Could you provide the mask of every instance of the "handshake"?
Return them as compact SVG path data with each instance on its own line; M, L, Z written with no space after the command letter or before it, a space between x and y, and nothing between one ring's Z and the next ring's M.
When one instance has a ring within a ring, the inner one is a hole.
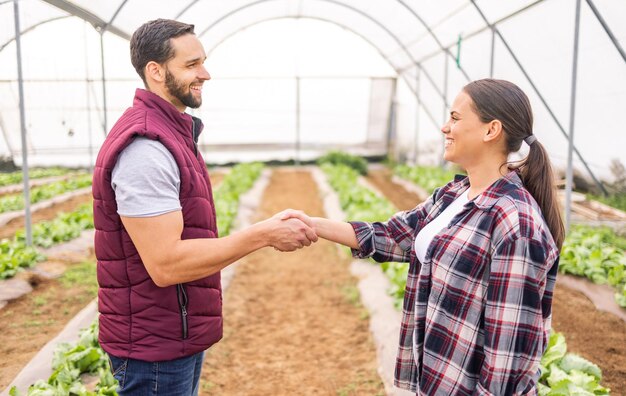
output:
M284 252L290 252L315 243L318 239L318 234L315 226L316 222L315 218L311 218L305 213L299 210L287 209L260 223L267 227L267 244L276 250Z

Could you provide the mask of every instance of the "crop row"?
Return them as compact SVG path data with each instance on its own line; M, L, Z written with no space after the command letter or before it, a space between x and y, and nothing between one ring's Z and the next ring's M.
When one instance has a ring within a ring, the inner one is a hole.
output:
M35 179L47 177L60 176L68 173L70 170L62 168L35 168L29 170L29 179ZM15 171L17 172L5 173L0 174L0 187L10 185L17 184L21 183L23 179L23 175L22 171Z
M330 185L338 194L341 208L345 212L348 219L370 222L385 221L398 211L391 203L358 183L359 173L352 168L343 164L337 165L324 164L320 167L326 175ZM400 308L403 300L409 265L405 263L381 263L381 267L391 284L389 294L393 297L396 308Z
M412 182L423 188L429 193L453 180L456 172L448 170L445 170L439 167L425 166L418 166L412 167L405 165L396 165L393 170L396 175L402 178Z
M540 395L544 396L577 394L578 395L604 395L609 394L609 390L599 385L601 378L601 371L599 367L579 356L566 353L565 339L561 334L553 333L550 338L550 342L541 362L541 373L540 382L538 386ZM387 200L380 197L358 184L358 173L345 165L323 165L322 168L326 174L331 185L338 193L342 208L350 219L368 221L385 221L391 217L395 210ZM384 263L380 266L391 282L391 286L388 292L393 297L396 308L400 309L405 289L408 270L408 263ZM373 203L376 209L372 213L367 213L367 207ZM388 210L378 210L384 207Z
M112 375L110 370L107 356L98 343L98 323L96 319L90 327L82 331L78 342L74 344L65 343L58 346L52 363L53 373L47 381L39 380L28 389L28 396L68 395L95 396L116 396L117 382ZM262 171L263 165L258 163L251 164L241 164L234 167L215 192L216 211L218 219L218 226L221 236L228 235L237 212L238 204L240 195L250 189ZM80 379L83 374L97 375L99 381L93 391L86 389ZM17 389L13 387L10 396L19 396Z
M32 188L30 191L30 203L36 203L67 192L90 186L92 182L92 176L89 174L84 174L68 180L60 181ZM24 195L21 193L19 194L8 195L0 198L0 213L24 209Z
M234 166L227 176L223 180L218 189L215 191L214 198L219 235L224 236L229 234L238 210L239 204L239 198L241 194L249 190L260 175L264 165L260 163L244 163Z
M563 246L559 268L561 272L586 277L597 284L608 284L616 288L615 299L619 306L626 308L626 239L620 237L608 228L603 228L583 226L575 226L569 233Z
M74 211L69 213L61 213L54 219L50 221L44 221L34 224L33 229L33 246L47 248L58 243L65 242L78 237L83 230L93 228L92 204L84 204ZM20 269L31 267L38 262L45 260L45 256L39 253L34 247L30 247L26 245L24 229L15 233L14 239L3 239L0 243L0 279L5 279L14 276Z

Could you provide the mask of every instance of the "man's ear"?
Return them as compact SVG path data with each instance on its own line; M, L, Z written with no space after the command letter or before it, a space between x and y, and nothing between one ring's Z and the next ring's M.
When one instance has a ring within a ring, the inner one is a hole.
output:
M165 68L156 62L155 61L151 61L146 64L145 69L145 75L147 80L152 80L158 83L161 83L165 81Z
M483 141L487 142L496 141L500 139L503 135L502 124L499 120L493 120L487 124L488 128L483 137Z

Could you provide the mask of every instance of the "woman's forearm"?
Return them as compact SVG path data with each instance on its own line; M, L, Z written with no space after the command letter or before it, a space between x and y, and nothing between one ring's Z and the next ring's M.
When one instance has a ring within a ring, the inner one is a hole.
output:
M316 234L320 237L352 248L357 249L359 245L353 228L349 223L326 219L327 218L313 217L313 223Z

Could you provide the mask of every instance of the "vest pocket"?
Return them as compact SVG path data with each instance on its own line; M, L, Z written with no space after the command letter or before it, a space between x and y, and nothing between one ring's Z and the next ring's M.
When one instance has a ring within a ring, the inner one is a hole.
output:
M182 339L188 339L188 321L187 317L188 313L187 314L188 297L184 288L183 284L177 284L177 297L181 315L182 329Z

